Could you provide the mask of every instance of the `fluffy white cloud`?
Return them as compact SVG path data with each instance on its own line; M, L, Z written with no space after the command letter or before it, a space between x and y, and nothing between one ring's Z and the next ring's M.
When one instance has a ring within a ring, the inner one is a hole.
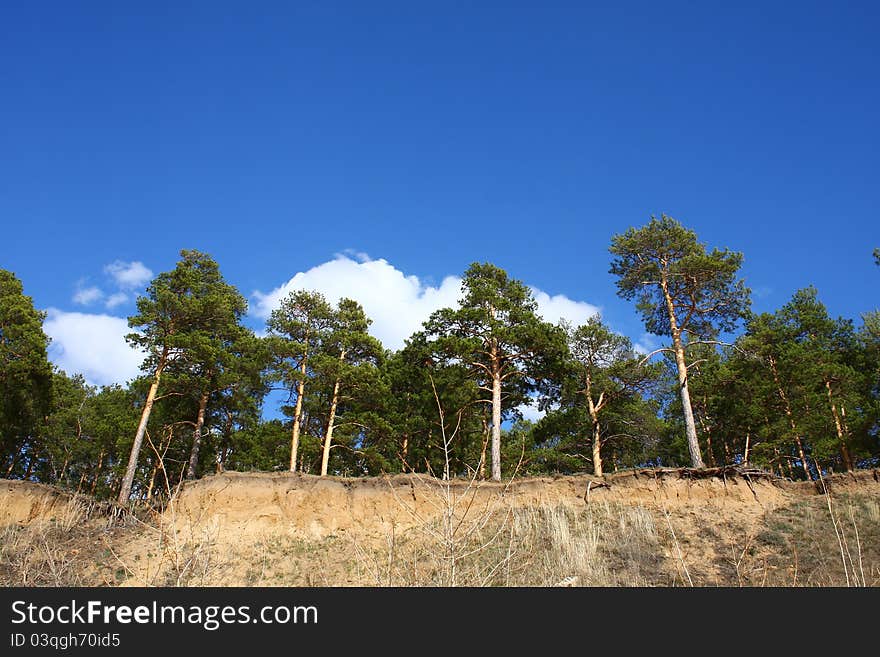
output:
M104 314L93 314L63 311L49 307L44 325L45 332L52 340L49 349L49 359L70 375L81 373L89 383L96 385L122 384L138 375L143 354L133 349L125 342L124 337L130 330L125 319Z
M517 408L521 413L524 419L532 422L536 422L543 418L546 414L546 411L539 410L536 404L535 405L529 404L524 404L517 407Z
M73 302L80 305L89 305L103 298L104 294L100 288L92 286L87 288L81 288L77 290L72 299Z
M111 309L116 307L127 302L129 298L127 294L122 292L118 292L113 294L106 299L105 304L106 308Z
M560 319L564 319L576 326L583 324L591 317L600 314L600 308L586 302L572 300L561 294L551 296L537 288L531 287L532 293L539 307L539 312L546 322L557 323Z
M265 319L279 304L281 299L294 290L317 290L334 303L341 297L349 297L359 302L372 320L371 333L388 348L400 349L407 338L419 329L432 312L442 307L456 307L461 291L461 277L448 275L438 286L428 285L415 276L405 274L383 259L371 260L364 254L357 254L357 260L340 253L333 260L299 273L282 285L267 293L255 292L254 315ZM531 288L541 313L547 321L555 322L562 318L578 324L600 311L596 306L559 295L552 296L536 288Z
M460 278L447 276L438 287L423 284L416 276L407 276L383 259L358 262L344 255L337 255L335 259L299 273L281 286L266 294L255 292L256 303L254 311L257 316L265 318L279 305L281 299L294 290L317 290L334 303L342 297L349 297L361 303L366 313L373 321L371 331L387 348L402 348L405 339L420 328L421 324L434 310L455 304L460 292Z
M105 266L104 272L113 278L113 279L120 288L127 289L132 289L141 287L151 280L153 276L153 272L140 261L126 262L119 260Z

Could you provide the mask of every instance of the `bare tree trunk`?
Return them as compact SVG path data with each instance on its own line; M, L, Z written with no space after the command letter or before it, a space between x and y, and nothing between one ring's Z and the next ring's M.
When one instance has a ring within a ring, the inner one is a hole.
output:
M335 382L333 392L327 426L325 434L321 467L321 476L327 476L328 472L329 461L335 418L338 402L340 383L340 379L337 378Z
M496 346L493 343L492 352L492 435L491 444L492 466L492 481L501 482L501 373L496 350Z
M592 451L593 473L596 476L603 476L603 471L601 453L601 428L599 420L598 413L602 404L602 395L600 395L598 404L594 404L592 397L591 384L591 377L588 375L585 380L585 386L584 393L587 399L588 409L592 423Z
M491 434L489 422L484 413L483 412L481 419L483 430L483 436L481 448L481 453L479 467L479 476L481 480L485 480L486 478L487 451L490 440L490 434Z
M192 479L196 477L198 465L198 460L201 443L207 404L210 393L204 391L200 397L197 418L193 436L193 444L191 450L186 476L187 479Z
M5 476L7 478L9 478L14 469L17 464L20 452L20 449L18 449L15 454L13 454L10 464L6 471Z
M745 439L745 443L743 460L744 464L749 464L750 446L750 433L751 432L747 431Z
M32 474L37 458L37 453L36 451L31 455L29 457L28 465L23 479L28 480Z
M149 503L152 498L152 494L154 489L155 479L157 473L159 468L159 461L157 460L152 467L147 490L145 501Z
M807 479L812 482L813 478L808 466L803 446L794 418L788 398L784 391L779 378L775 359L770 355L769 362L779 396L783 402L784 410L794 435L796 445L803 469Z
M688 382L688 375L683 346L679 334L673 340L680 390L685 422L686 434L692 467L701 468L705 467L700 451L694 416L691 403Z
M402 444L401 452L402 472L406 472L408 468L408 456L409 438L408 434L404 434Z
M711 467L715 467L716 463L714 455L712 443L711 430L706 417L705 412L699 413L700 425L702 430L706 437L706 443L707 461Z
M831 409L835 424L836 430L840 445L840 450L844 466L847 472L851 472L854 468L847 444L847 432L845 432L835 403L833 399L831 383L829 379L825 379L825 384Z
M126 505L129 500L139 454L150 415L157 392L162 372L167 360L167 348L163 352L153 378L145 403L131 450L128 464L121 485L117 502L121 505Z
M693 411L690 396L688 381L688 370L686 361L684 345L681 338L681 331L678 327L674 304L668 290L668 286L665 273L662 273L661 285L667 306L676 365L686 430L686 434L692 467L701 468L705 467L700 451Z
M103 448L99 454L99 458L94 475L90 489L90 494L94 495L96 489L103 463L105 452Z
M64 481L66 475L67 467L69 463L69 452L66 452L64 461L61 469L61 473L58 482L59 484Z
M294 411L293 424L291 438L291 452L289 466L289 472L296 472L298 451L300 440L300 429L302 414L303 399L307 366L306 356L302 361L300 370L302 377L297 384L297 398ZM308 349L308 339L306 342L306 349Z
M601 455L601 431L600 424L597 418L593 418L592 445L593 471L594 476L603 476L603 471Z

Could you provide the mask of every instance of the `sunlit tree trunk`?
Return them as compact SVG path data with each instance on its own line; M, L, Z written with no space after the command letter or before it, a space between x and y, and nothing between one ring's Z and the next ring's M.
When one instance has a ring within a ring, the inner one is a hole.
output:
M699 413L700 425L702 430L706 437L706 446L707 460L710 466L715 467L716 462L713 450L711 428L707 420L708 419L705 412Z
M685 423L686 434L692 467L701 468L705 467L700 451L695 422L690 395L688 380L688 373L684 345L678 324L673 301L668 288L666 273L662 273L661 286L666 302L670 325L674 353L678 376L679 387Z
M479 466L479 476L481 480L486 480L487 452L491 434L491 428L484 412L481 418L483 432L482 439L481 452Z
M20 447L13 455L9 466L6 470L5 477L9 478L14 469L17 464L19 456L21 449L20 451Z
M603 467L601 455L601 427L599 419L599 412L603 404L604 391L599 397L598 401L595 404L592 397L592 380L590 375L585 376L585 385L584 392L587 402L592 425L592 451L593 473L596 476L603 476Z
M501 365L497 350L497 345L493 343L491 351L492 395L492 427L491 446L492 468L492 480L497 482L501 480L501 398L502 380Z
M159 464L158 459L153 465L150 476L145 500L148 502L152 499L152 494L154 489L155 479L157 473L159 468Z
M27 480L31 477L37 460L37 451L30 455L27 468L24 475L24 479Z
M798 453L805 475L808 480L814 480L808 466L803 445L794 418L790 403L780 381L776 361L773 356L769 356L769 362L779 396L783 402L784 411L789 421L790 428L792 429Z
M830 380L826 378L825 383L830 406L834 421L837 435L839 442L841 455L845 469L849 472L854 469L852 461L847 444L847 433L844 429L843 424L832 395L832 388Z
M294 411L291 439L291 450L289 468L289 472L296 472L298 452L300 437L304 390L307 367L307 355L303 355L300 367L301 378L297 383L297 398ZM305 343L305 350L307 354L309 345L308 334Z
M90 494L94 496L101 471L103 465L103 461L105 454L104 448L99 452L99 458L92 481L90 489Z
M162 374L168 358L168 349L164 348L151 383L131 450L127 467L121 483L119 495L117 501L121 506L128 503L137 466L139 454Z
M341 380L338 376L335 381L332 395L329 415L325 435L323 449L321 468L321 476L327 476L328 472L329 460L332 443L332 439L336 412L338 404ZM342 351L339 361L344 362L346 352Z
M193 444L191 450L186 476L187 479L192 479L196 477L198 465L198 460L202 438L202 431L204 426L207 404L209 397L209 392L204 392L200 397L197 418L193 435Z
M401 449L401 454L402 472L406 472L408 468L408 458L409 436L405 433L403 437Z

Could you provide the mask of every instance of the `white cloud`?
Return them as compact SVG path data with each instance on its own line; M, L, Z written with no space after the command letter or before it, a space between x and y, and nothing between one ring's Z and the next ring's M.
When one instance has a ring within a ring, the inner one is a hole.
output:
M112 277L119 287L125 289L133 289L141 287L151 280L153 276L153 272L140 261L126 262L118 260L104 267L105 273Z
M546 322L557 323L561 319L565 319L575 326L579 326L585 323L590 317L601 314L599 307L585 302L572 300L561 294L551 296L537 288L531 287L531 291L539 307L539 312Z
M102 290L97 287L92 286L87 288L81 288L77 290L72 299L73 302L80 305L89 305L98 301L104 297Z
M517 407L524 419L532 422L536 422L543 418L546 414L546 411L539 410L536 405L528 404L523 404Z
M119 305L123 304L127 302L129 298L127 294L122 292L117 292L108 297L105 303L106 308L111 309Z
M265 319L287 294L294 290L313 290L321 292L334 304L340 297L349 297L359 302L372 320L371 333L388 348L400 349L407 338L417 331L433 311L445 307L456 307L461 293L461 277L448 275L438 286L428 285L415 276L405 274L383 259L373 260L365 259L367 255L358 253L357 261L344 254L337 254L334 259L295 275L287 282L268 293L255 292L252 313ZM589 303L572 300L562 295L552 296L536 288L532 288L541 313L547 321L555 322L564 317L577 325L600 311L597 307Z
M358 262L341 253L332 260L297 274L287 282L267 294L255 292L256 301L254 314L265 319L287 294L294 290L315 290L321 292L334 304L342 297L349 297L359 302L372 320L371 331L388 348L398 349L404 345L404 340L420 328L423 321L436 309L454 305L460 293L461 279L452 276L445 278L439 287L423 285L416 276L407 276L383 259Z
M49 307L43 329L52 340L49 349L49 359L70 375L81 373L89 383L96 385L122 384L138 375L143 355L129 346L123 338L130 330L125 319L104 314L93 314L63 311Z

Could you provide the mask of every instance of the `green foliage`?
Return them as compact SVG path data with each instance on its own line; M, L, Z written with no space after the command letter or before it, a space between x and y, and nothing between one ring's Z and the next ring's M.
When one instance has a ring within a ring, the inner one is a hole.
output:
M41 327L46 314L35 310L32 299L24 294L22 285L12 272L0 269L0 463L5 468L0 476L18 472L27 473L39 455L40 448L35 435L51 406L52 382L52 370L47 357L48 339Z
M294 291L282 299L278 308L272 312L267 323L267 344L271 357L269 380L271 384L281 384L289 393L288 406L283 409L285 414L292 417L294 404L298 395L298 384L303 383L315 374L309 358L324 351L332 330L334 314L332 307L320 292Z
M460 362L436 361L434 347L423 331L410 337L404 349L386 356L382 368L385 391L382 413L388 431L373 435L373 445L384 457L382 471L391 472L405 471L443 473L445 462L441 425L441 410L443 415L443 425L449 437L455 432L449 451L451 475L466 476L479 460L485 434L486 404L479 403L479 389L468 368Z
M569 355L557 377L560 382L558 406L540 421L536 429L538 443L553 445L557 452L565 455L569 466L577 462L592 463L594 472L601 472L600 447L609 449L616 457L612 463L619 463L623 454L629 451L629 444L641 440L646 433L657 429L651 418L656 418L656 409L645 401L644 395L652 390L662 370L661 365L645 365L635 352L629 339L612 331L595 315L583 325L576 328L563 324L568 339Z
M695 233L664 213L659 220L655 216L642 228L631 228L622 234L613 236L610 251L614 257L610 272L618 277L617 284L618 294L623 298L637 301L637 307L649 332L659 335L672 336L668 303L675 307L679 330L693 337L706 338L714 337L720 331L731 331L748 310L751 294L743 281L735 278L744 258L741 253L715 249L710 252L698 241Z

